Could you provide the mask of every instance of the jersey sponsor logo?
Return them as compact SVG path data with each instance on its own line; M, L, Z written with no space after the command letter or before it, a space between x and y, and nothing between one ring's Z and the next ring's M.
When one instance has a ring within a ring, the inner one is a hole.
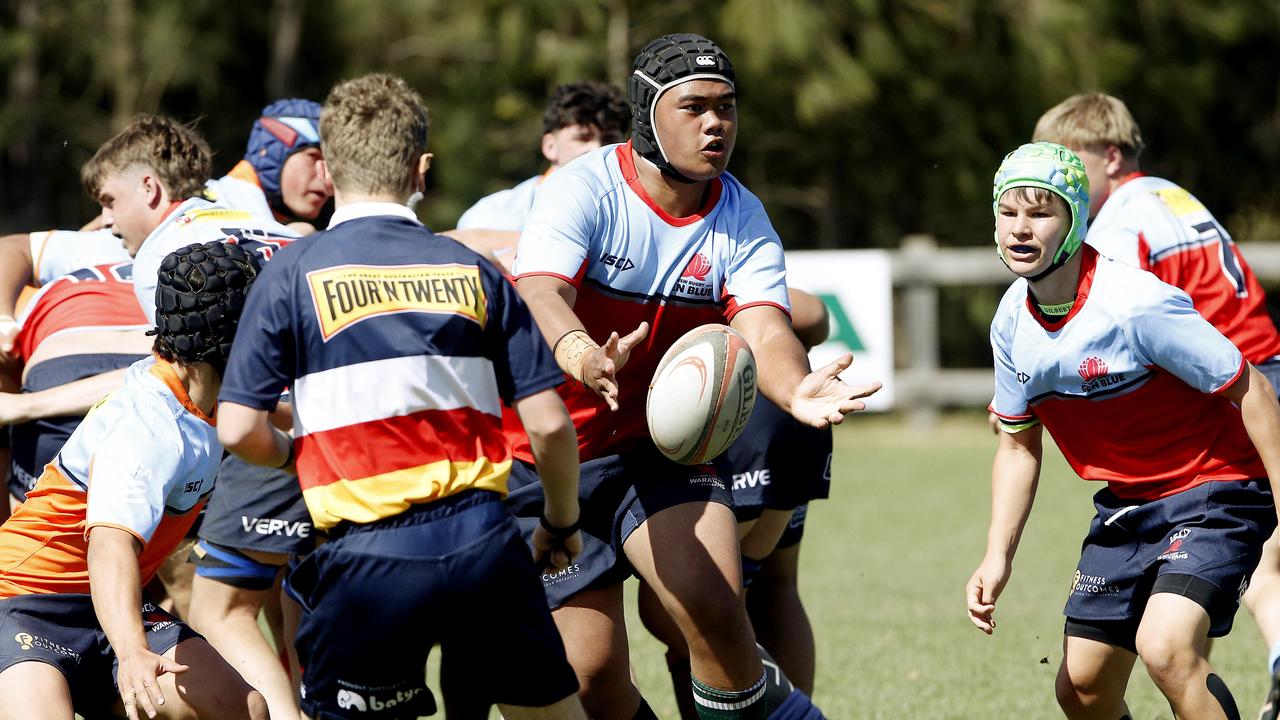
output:
M625 271L636 267L635 263L629 259L616 255L607 253L602 255L600 262L604 265L614 267L621 271Z
M194 209L183 213L175 222L182 225L200 222L207 222L237 220L253 220L252 214L246 211L215 207L211 208Z
M312 530L312 524L305 521L297 521L291 522L278 518L261 518L242 515L242 524L244 532L262 535L269 535L305 538L309 537Z
M317 318L325 341L354 324L373 317L406 312L460 316L484 326L486 322L486 299L478 267L468 264L388 266L346 265L309 272L307 278Z
M758 486L763 487L771 484L771 470L766 468L755 470L751 470L744 473L734 473L732 477L733 484L732 489L736 491L754 488Z
M1184 189L1180 188L1167 188L1156 190L1155 194L1176 216L1181 217L1195 213L1208 211L1197 199Z

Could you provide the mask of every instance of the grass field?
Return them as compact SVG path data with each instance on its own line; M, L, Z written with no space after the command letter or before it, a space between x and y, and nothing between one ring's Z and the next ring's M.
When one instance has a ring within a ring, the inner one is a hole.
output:
M1012 579L999 601L997 633L988 638L967 621L963 586L983 555L989 510L989 479L994 441L983 414L967 413L945 417L936 430L922 434L901 419L881 416L854 417L837 430L831 499L811 505L802 555L801 586L818 642L816 701L831 720L875 718L988 719L1014 720L1062 717L1053 698L1053 681L1061 656L1062 611L1092 509L1090 497L1099 486L1079 480L1049 442L1037 500L1017 557ZM1240 611L1234 634L1215 643L1213 662L1234 693L1243 717L1253 718L1266 695L1265 647L1247 611ZM677 717L660 644L647 635L634 614L634 583L630 583L628 597L632 661L642 690L660 718ZM1173 715L1139 663L1135 668L1127 697L1134 720L1170 719Z
M1078 480L1049 442L1037 501L1015 563L1014 574L999 603L997 632L989 638L967 622L963 586L983 555L989 510L990 467L994 442L983 415L965 414L946 418L934 432L919 434L903 421L881 417L853 418L837 430L831 499L811 506L802 555L801 586L819 644L815 698L829 718L1061 718L1053 696L1053 681L1061 656L1062 611L1092 509L1090 498L1098 486ZM1240 611L1234 634L1216 643L1212 659L1237 698L1243 717L1252 718L1266 695L1265 648L1247 611ZM642 689L660 717L676 717L660 647L632 620L632 657ZM1127 696L1134 720L1172 718L1171 711L1138 663Z

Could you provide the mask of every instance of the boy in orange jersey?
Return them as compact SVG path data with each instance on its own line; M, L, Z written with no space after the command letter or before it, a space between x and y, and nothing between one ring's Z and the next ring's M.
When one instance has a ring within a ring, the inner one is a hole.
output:
M188 530L213 485L221 453L212 416L225 358L258 263L240 247L213 242L183 248L165 257L158 274L155 356L132 365L123 387L97 404L46 469L25 503L0 530L0 626L12 641L0 643L0 718L72 718L74 713L98 717L108 712L138 720L140 707L149 717L267 718L266 704L200 636L143 598L141 589Z

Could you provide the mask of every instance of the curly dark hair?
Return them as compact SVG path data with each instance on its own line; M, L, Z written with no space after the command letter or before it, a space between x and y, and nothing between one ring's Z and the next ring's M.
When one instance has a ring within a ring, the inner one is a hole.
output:
M584 81L559 85L549 100L543 115L544 134L575 125L593 126L599 129L602 142L606 144L620 141L629 133L631 116L626 98L620 89L610 84L592 81Z

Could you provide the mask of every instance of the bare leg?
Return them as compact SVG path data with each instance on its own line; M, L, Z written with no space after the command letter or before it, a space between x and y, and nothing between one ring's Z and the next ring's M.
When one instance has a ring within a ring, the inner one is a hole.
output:
M1064 658L1059 670L1056 682L1056 692L1058 703L1066 716L1072 720L1118 720L1129 715L1124 699L1125 690L1136 656L1125 649L1084 638L1068 636L1064 638Z
M747 591L747 606L758 640L768 651L794 685L812 697L815 674L815 642L811 625L798 591L798 564L800 544L776 550L765 559L762 572Z
M584 711L580 702L576 696L570 696L549 706L541 707L530 707L503 705L499 706L503 716L508 720L586 720L587 716Z
M251 590L239 588L205 577L196 576L193 586L194 598L191 607L191 625L205 636L213 646L239 674L265 698L273 717L292 718L300 715L293 684L278 654L269 645L258 624L258 611L272 590Z
M192 581L195 576L195 566L187 560L196 539L188 538L182 541L162 564L157 574L157 578L164 588L168 598L159 604L162 608L181 619L189 618Z
M652 588L685 637L689 649L693 675L706 685L727 690L743 690L750 687L764 675L741 593L740 557L736 536L736 521L729 507L713 503L685 503L661 511L647 520L626 541L624 549L635 570Z
M72 720L74 713L70 691L65 678L58 669L46 663L33 661L17 663L0 673L0 720Z
M166 703L158 709L157 718L186 720L193 717L226 720L270 720L267 705L261 694L248 685L204 639L194 638L181 642L164 655L190 667L180 674L167 673L159 677L158 682ZM119 716L124 717L122 703L118 701L114 710Z
M580 687L579 695L588 715L596 720L631 720L640 706L641 697L630 678L627 641L623 608L622 588L620 584L605 588L583 591L573 596L567 604L553 611L552 616L561 634L569 661L577 676Z
M1222 681L1214 672L1206 657L1206 643L1210 620L1207 613L1200 605L1185 597L1169 593L1156 593L1150 598L1137 634L1136 645L1152 679L1169 701L1177 717L1184 718L1238 720L1239 714L1234 702Z

